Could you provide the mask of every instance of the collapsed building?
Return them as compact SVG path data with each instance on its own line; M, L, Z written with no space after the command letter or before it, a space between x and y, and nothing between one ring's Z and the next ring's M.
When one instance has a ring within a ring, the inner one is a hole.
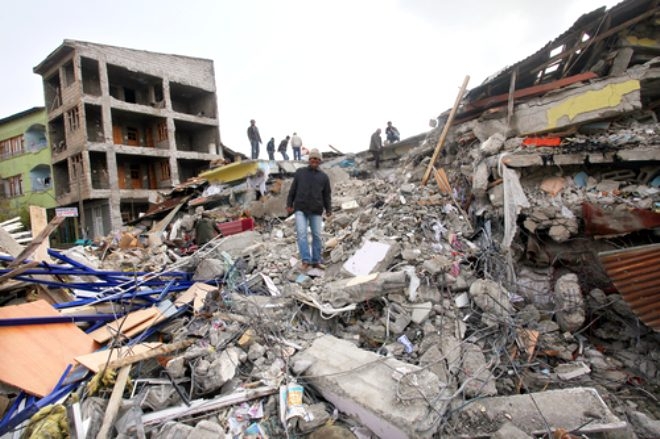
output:
M47 129L51 146L51 158L57 203L60 207L73 207L79 210L82 234L86 237L104 236L136 217L158 198L158 189L171 187L209 168L210 162L224 158L218 127L216 92L213 61L204 59L143 51L73 40L66 40L35 68L34 72L42 76L48 123Z
M29 259L31 249L5 248L4 294L41 284L70 296L50 307L42 301L1 307L0 342L7 337L2 331L29 333L66 325L69 352L41 383L0 366L0 378L11 406L0 424L1 433L49 428L97 437L373 437L659 437L658 404L659 330L657 307L660 296L656 266L660 250L657 234L660 178L657 109L659 67L656 2L631 0L583 15L569 30L534 54L458 97L454 108L440 116L437 129L385 148L381 170L374 170L368 153L325 158L323 166L333 184L333 218L324 224L326 270L299 271L293 224L284 208L291 175L301 163L250 162L219 168L177 185L166 201L152 207L146 215L96 247L78 247L65 252L49 250L50 262ZM191 243L195 225L204 217L213 218L225 232L204 245ZM257 166L269 172L268 193L257 201L247 180ZM25 366L56 355L43 345L28 356L15 349L16 363Z

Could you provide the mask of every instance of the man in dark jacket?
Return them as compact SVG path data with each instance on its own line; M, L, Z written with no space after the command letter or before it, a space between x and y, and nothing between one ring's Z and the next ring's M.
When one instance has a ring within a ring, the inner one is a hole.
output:
M321 229L322 225L322 215L324 210L328 219L331 215L331 188L329 178L319 167L321 160L321 153L316 149L311 149L309 156L309 166L297 170L287 198L287 210L290 214L295 212L297 241L300 257L302 261L302 270L307 270L311 265L315 268L324 268L321 261L322 243ZM312 237L311 254L307 236L308 226L311 230Z
M290 138L287 134L286 138L281 141L278 147L278 152L280 152L283 158L283 160L289 160L289 158L287 152L287 146Z
M275 142L274 138L271 138L268 143L267 146L267 150L268 156L271 161L275 160Z
M251 159L258 159L259 153L259 146L262 142L259 132L258 128L256 127L256 123L254 119L250 120L250 125L247 130L247 135L249 139L251 146Z
M382 148L381 130L379 127L372 135L371 137L369 149L371 151L373 158L375 162L375 168L378 170L380 162L380 156Z

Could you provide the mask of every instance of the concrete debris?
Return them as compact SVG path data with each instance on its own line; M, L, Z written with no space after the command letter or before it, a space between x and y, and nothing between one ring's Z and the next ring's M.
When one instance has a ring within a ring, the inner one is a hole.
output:
M46 249L47 234L33 231L30 242L15 234L15 220L0 224L0 342L35 333L12 352L11 373L0 364L0 435L42 425L30 420L40 407L57 406L53 413L71 412L76 437L112 436L117 437L401 437L512 437L588 435L604 432L619 437L658 437L660 366L654 253L649 253L660 226L660 129L657 99L660 58L654 58L656 4L650 0L626 0L615 7L587 14L548 46L466 92L450 124L448 112L437 117L433 130L384 147L377 170L368 151L347 155L323 152L323 167L332 185L333 215L323 221L322 265L306 270L299 258L293 217L285 209L292 176L305 162L226 161L201 175L152 196L149 210L110 233L65 249ZM267 170L266 192L258 199L246 181L255 169ZM67 336L58 338L61 366L53 361L47 340L62 329ZM73 50L74 64L91 71L92 61ZM98 151L82 157L105 162ZM154 80L137 76L127 86ZM130 366L131 386L122 387ZM575 41L575 35L589 35L590 41ZM31 396L35 382L43 395ZM279 417L295 406L295 415ZM128 79L111 73L120 84ZM428 169L434 176L422 184Z

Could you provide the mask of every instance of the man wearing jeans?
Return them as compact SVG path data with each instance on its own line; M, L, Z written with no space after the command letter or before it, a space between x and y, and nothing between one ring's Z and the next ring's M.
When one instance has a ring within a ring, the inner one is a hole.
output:
M331 188L329 178L319 167L321 160L321 153L316 149L312 149L309 155L309 165L296 171L287 199L287 210L289 214L295 212L297 243L302 264L301 268L304 272L311 267L318 268L324 268L321 261L322 243L321 231L322 221L322 215L324 210L328 219L331 215ZM311 255L307 234L307 228L311 229L312 238Z

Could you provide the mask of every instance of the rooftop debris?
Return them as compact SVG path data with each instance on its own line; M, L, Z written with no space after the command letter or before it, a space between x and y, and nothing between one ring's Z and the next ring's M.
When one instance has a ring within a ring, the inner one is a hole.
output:
M657 120L660 46L639 43L651 36L657 8L652 1L627 0L608 11L600 9L581 17L571 29L536 54L469 91L458 104L453 124L443 115L433 131L385 147L381 169L374 170L368 153L326 156L322 166L332 183L334 215L323 225L325 268L300 272L292 217L286 217L285 200L297 162L252 162L209 170L213 176L181 184L134 223L90 245L30 254L9 231L0 228L0 349L15 349L0 364L2 387L0 435L57 426L58 434L79 437L292 437L499 437L588 437L603 433L632 437L660 437L658 393L660 354L656 307L660 294L653 268L657 265L658 230L654 215L660 214L660 125ZM267 194L258 200L246 180L257 167L268 174ZM198 224L213 222L221 232L199 239Z

